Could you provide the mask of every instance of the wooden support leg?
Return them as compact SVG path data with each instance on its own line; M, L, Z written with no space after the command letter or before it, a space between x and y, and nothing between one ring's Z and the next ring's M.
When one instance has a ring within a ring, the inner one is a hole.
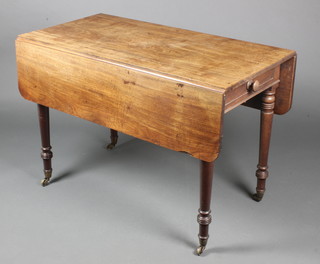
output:
M199 213L197 219L199 226L199 236L198 234L200 244L196 251L198 255L201 255L204 250L206 246L209 235L209 225L211 222L212 218L210 214L211 213L210 206L211 198L212 182L213 176L214 162L209 162L201 161L200 185L200 204Z
M111 149L110 150L114 148L117 143L118 139L118 132L116 130L110 129L110 133L111 143L107 145L107 149Z
M41 138L42 145L42 149L41 158L43 159L44 169L44 178L41 182L42 186L46 186L49 182L52 174L52 170L51 161L53 155L51 151L50 138L49 114L49 108L45 106L38 104L38 109L39 119Z
M257 185L256 192L253 196L253 199L258 202L261 201L265 192L266 179L268 178L268 158L269 150L271 135L273 115L274 114L275 90L274 88L270 88L263 93L262 100L261 112L260 131L260 139L259 162L257 166L256 176L257 178Z

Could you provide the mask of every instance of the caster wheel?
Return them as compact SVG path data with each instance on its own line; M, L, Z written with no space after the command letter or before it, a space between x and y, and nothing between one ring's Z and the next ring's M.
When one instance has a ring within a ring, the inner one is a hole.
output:
M252 195L252 199L257 202L260 202L262 200L263 196L264 195L260 195L256 193Z
M111 143L107 145L107 149L110 150L112 150L115 146L115 144Z
M203 246L199 246L196 250L197 255L200 256L203 252L205 249L205 247Z
M44 187L48 185L49 183L49 179L44 179L41 181L41 185Z

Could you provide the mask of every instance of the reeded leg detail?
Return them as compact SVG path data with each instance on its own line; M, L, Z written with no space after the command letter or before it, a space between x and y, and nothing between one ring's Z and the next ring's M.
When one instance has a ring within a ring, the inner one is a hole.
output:
M213 174L214 162L209 162L201 161L200 190L200 209L198 210L199 214L198 215L197 220L199 224L199 246L196 250L197 255L201 255L205 249L209 236L209 225L212 220L210 207L211 199L212 184Z
M275 88L270 88L263 93L262 100L260 128L260 137L259 158L259 162L257 166L256 176L257 178L257 183L256 192L253 196L253 199L258 202L261 201L265 192L266 180L268 177L268 158L270 142L271 137L272 123L274 111L275 99Z
M107 149L111 149L110 150L114 148L117 143L118 139L118 132L116 130L110 129L110 133L111 143L107 145Z
M43 159L44 171L44 179L40 182L43 187L49 184L50 179L52 174L52 169L51 160L53 156L53 153L51 152L50 137L49 115L49 108L42 105L38 105L39 122L40 126L40 130L42 146L41 158Z

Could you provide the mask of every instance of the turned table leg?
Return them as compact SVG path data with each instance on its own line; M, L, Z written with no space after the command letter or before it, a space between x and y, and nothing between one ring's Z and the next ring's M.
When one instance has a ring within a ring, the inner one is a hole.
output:
M275 88L270 88L264 92L262 97L260 129L260 135L259 158L259 162L257 166L256 176L257 178L257 183L256 192L253 196L253 199L258 202L261 201L265 192L266 179L268 178L268 158L270 142L271 137L272 123L274 111L275 99Z
M107 149L111 149L110 150L114 148L117 143L118 139L118 132L116 130L110 129L110 135L111 143L107 145Z
M209 235L209 225L211 222L212 218L210 214L211 213L210 206L211 198L212 182L213 176L214 162L209 162L201 161L200 185L200 204L199 213L197 219L199 226L199 236L198 234L200 246L198 247L196 251L198 255L201 255L204 250L206 246Z
M43 159L44 171L44 178L41 182L42 186L46 186L49 183L52 173L51 159L53 155L51 151L50 139L50 135L49 114L49 108L45 106L38 104L38 108L39 120L41 139L42 145L42 149L41 158Z

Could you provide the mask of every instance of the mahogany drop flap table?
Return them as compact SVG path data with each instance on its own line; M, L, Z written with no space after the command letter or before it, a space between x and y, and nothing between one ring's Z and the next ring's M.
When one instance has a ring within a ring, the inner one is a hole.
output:
M190 154L201 161L200 186L200 207L198 216L199 230L199 246L196 251L200 255L206 247L211 216L210 205L214 162L219 155L221 140L224 114L240 105L251 107L261 111L259 160L256 173L257 179L257 187L253 199L260 202L264 194L266 181L268 174L268 155L273 115L286 113L291 108L296 59L296 55L294 51L176 28L149 23L103 14L98 14L89 17L20 35L16 41L16 52L19 88L21 95L26 99L38 104L44 171L43 187L48 184L52 173L51 160L52 156L49 127L49 107L107 127L111 129L111 142L107 147L111 149L116 146L119 131L166 148Z

